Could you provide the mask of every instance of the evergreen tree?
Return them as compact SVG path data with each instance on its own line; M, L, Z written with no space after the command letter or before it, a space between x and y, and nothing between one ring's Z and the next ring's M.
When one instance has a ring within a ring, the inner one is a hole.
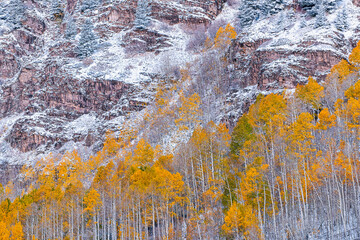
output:
M77 35L77 29L75 21L73 17L70 17L68 20L66 25L65 36L68 40L69 39L75 38L73 37Z
M99 0L83 0L81 8L81 11L84 12L90 10L92 10L99 6L100 3Z
M284 8L284 1L282 0L267 0L266 3L266 14L268 14L268 13L272 15L277 13L283 10Z
M302 18L300 22L300 28L305 28L307 25L306 19L304 18Z
M315 28L317 28L327 25L328 23L326 16L326 13L325 6L321 3L319 7L316 15Z
M149 26L149 25L151 21L150 15L151 13L151 7L149 3L149 0L138 0L137 7L136 11L134 24L135 28L140 29L144 29Z
M342 9L342 10L338 12L335 22L335 25L338 30L343 31L348 29L349 28L349 24L347 20L347 13L345 8Z
M300 7L304 9L310 16L315 17L318 13L321 6L324 6L325 11L328 12L333 12L336 6L336 0L299 0L299 3Z
M310 11L311 10L316 6L317 2L317 0L299 0L299 3L300 7L306 11Z
M324 5L327 12L333 12L335 10L336 6L336 0L322 0L323 4Z
M243 0L243 1L240 8L239 9L239 16L238 14L240 28L241 27L245 27L250 25L256 20L260 18L262 12L266 12L266 8L265 5L261 5L258 0Z
M23 0L10 0L9 4L7 6L7 12L6 19L11 29L16 29L20 28L22 24L21 21L23 20L25 12L25 7L22 1Z
M6 18L6 9L4 3L0 2L0 20L5 20Z
M97 38L94 32L92 23L88 18L83 25L82 28L79 43L76 49L75 50L79 58L85 58L91 56L95 51L97 47Z

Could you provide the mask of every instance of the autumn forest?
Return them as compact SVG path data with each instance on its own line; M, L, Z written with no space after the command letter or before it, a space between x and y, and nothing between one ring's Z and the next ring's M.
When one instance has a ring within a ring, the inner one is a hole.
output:
M159 86L153 104L144 110L143 118L132 124L125 124L120 133L108 132L102 149L89 158L83 158L76 150L60 156L51 154L32 166L23 166L21 184L9 183L0 189L0 239L135 239L313 239L320 235L326 239L344 238L360 227L360 83L359 79L360 59L360 43L348 57L334 66L325 81L319 82L310 76L306 84L300 84L294 89L266 95L260 94L246 113L242 115L233 129L225 123L215 123L207 118L202 95L192 83L194 76L188 68L181 69L181 77L177 80L172 79ZM214 41L207 39L201 53L205 57L213 54L210 70L214 79L221 78L223 66L227 64L229 54L226 50L236 36L234 29L229 24L225 29L219 28ZM219 94L223 86L217 80L211 86L213 96ZM169 132L174 132L170 140L158 140Z

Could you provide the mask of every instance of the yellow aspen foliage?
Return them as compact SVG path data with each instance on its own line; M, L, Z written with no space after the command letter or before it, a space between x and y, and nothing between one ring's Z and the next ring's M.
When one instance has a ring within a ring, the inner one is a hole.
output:
M271 94L267 96L260 102L259 107L259 121L263 123L269 123L269 121L271 121L274 116L285 113L286 107L286 102L283 97L283 96L276 94Z
M219 200L221 196L222 193L218 187L214 185L212 185L208 190L203 193L204 200L209 199L210 197L211 201L215 201L215 202ZM203 201L205 202L207 201Z
M231 235L239 239L242 235L247 239L252 231L259 232L258 221L254 212L251 206L244 205L234 202L231 206L224 219L224 223L222 229L227 235Z
M360 63L360 40L357 44L357 45L352 51L352 52L349 57L349 61L356 67L359 67Z
M306 85L298 85L295 92L296 97L297 97L302 100L305 104L309 104L312 108L317 109L321 108L320 107L320 102L322 97L323 99L324 95L324 87L317 83L315 79L311 77L309 77L308 82Z
M163 107L166 103L165 99L164 97L165 93L162 87L158 87L157 91L156 92L155 98L155 102L158 107Z
M10 238L10 232L5 222L4 221L0 221L0 240L9 240Z
M311 164L308 175L310 180L313 184L309 187L313 187L311 188L314 189L318 186L322 185L324 183L322 182L326 174L326 168L324 165L324 163L322 157L323 153L321 150L316 153L316 158L317 160ZM321 159L320 161L318 160Z
M155 166L143 168L136 168L130 178L131 185L130 188L134 190L140 196L145 197L149 194L154 194L159 197L166 202L171 206L175 203L179 203L184 200L181 194L184 190L184 182L182 181L182 177L179 173L173 174L168 171L161 166Z
M33 181L32 180L34 179L35 175L34 169L30 166L25 164L22 168L21 170L21 174L24 176L25 180Z
M289 126L289 134L286 139L288 140L287 150L290 157L294 157L296 159L299 168L302 168L301 172L305 175L304 170L306 167L304 163L305 162L310 159L311 155L315 150L312 144L312 140L314 136L312 132L315 126L312 123L313 118L311 114L307 112L302 112L298 117L294 123Z
M5 189L4 193L5 191L5 196L8 198L12 198L12 197L14 193L14 185L12 181L11 181L6 185Z
M359 99L360 97L360 81L358 81L348 89L345 91L345 95L348 99L352 98Z
M185 82L190 80L191 79L191 75L189 69L190 68L184 68L180 70L181 78L182 82Z
M176 125L178 125L180 130L188 130L190 126L191 127L194 126L199 123L199 117L201 113L200 106L200 100L201 102L200 96L196 93L192 94L191 96L187 97L184 96L183 92L181 92L180 95L180 106L178 110L179 115L178 119L175 120Z
M222 27L220 27L217 32L214 40L215 46L216 47L220 47L220 44L223 39L222 39L225 34L224 28Z
M153 162L154 158L154 150L150 144L143 139L140 139L138 143L134 152L133 160L135 164L145 166L143 165L148 165Z
M24 239L24 234L21 222L17 222L14 226L11 227L11 238L9 239L14 240L20 240Z
M327 129L332 127L335 126L336 122L336 117L335 115L331 115L327 107L320 112L320 113L318 117L319 119L316 125L316 129L321 130L327 130Z
M353 128L358 129L360 128L360 100L357 100L353 98L350 98L346 106L346 114L347 124L348 128L353 129Z
M84 200L83 201L85 206L84 211L85 212L89 213L92 216L96 211L102 203L101 204L100 194L94 189L90 189L89 191L84 198Z
M204 44L204 51L205 51L213 47L213 41L208 37L207 37Z
M354 67L349 64L346 60L342 60L332 68L331 71L330 75L327 77L337 77L340 84L342 84L346 77L354 71Z
M167 154L169 155L161 155L157 157L157 160L155 164L158 165L162 166L163 167L168 170L171 170L172 168L171 164L172 166L174 156L171 154Z
M342 179L343 183L350 183L354 175L353 168L355 161L354 161L346 156L344 153L345 147L345 142L341 140L339 148L339 152L337 152L336 157L334 162L335 166L335 173L336 173L338 177Z
M155 97L155 104L156 110L155 115L148 112L145 114L147 114L146 118L149 120L153 119L153 124L157 123L156 119L160 118L161 119L173 114L172 110L170 109L169 102L172 95L172 94L177 90L172 88L170 89L166 89L166 85L162 85L158 87ZM187 69L181 69L180 71L183 81L185 81L184 79L190 78L190 75ZM176 86L173 87L176 88Z
M70 164L68 160L69 159L64 159L64 160L60 162L56 169L57 169L57 174L58 182L61 182L59 183L64 184L67 180L69 176L69 171L68 169Z
M331 73L328 75L328 79L332 77L337 77L340 85L344 82L344 81L349 75L357 72L360 66L359 67L360 61L360 41L353 50L349 57L349 62L343 59L331 69Z
M184 188L184 183L182 180L182 176L178 173L173 174L161 167L154 166L154 172L155 174L154 183L156 187L158 193L160 193L162 197L168 201L170 200L174 200L175 202L179 202L182 200L181 193L183 192Z
M216 131L217 139L221 141L220 142L224 144L224 147L228 148L230 146L231 136L229 133L229 129L227 127L225 123L221 123L217 126L216 127Z
M130 180L131 184L130 188L141 195L145 195L149 189L153 178L154 178L154 173L153 168L149 167L143 168L145 167L140 167L142 168L135 168L134 173L131 175Z
M119 150L120 146L120 145L117 140L113 132L112 134L109 130L106 134L106 136L104 144L103 151L104 151L109 155L114 155Z
M292 141L297 142L301 142L308 141L314 138L312 134L312 128L313 130L314 126L312 123L313 118L310 113L304 112L298 116L298 117L296 121L291 127L292 133L289 137Z
M56 170L55 169L55 161L56 161L50 154L50 156L46 158L47 163L44 167L43 165L43 170L38 177L37 182L38 186L39 184L40 186L38 191L39 197L42 201L45 201L54 200L56 196L54 192L56 188L55 175Z
M254 127L263 127L267 128L269 123L274 120L274 116L279 115L285 115L287 107L286 102L282 95L276 94L270 94L264 97L261 94L257 99L256 103L251 106L249 111L248 118L249 123Z
M96 189L109 190L110 190L110 178L114 175L115 171L115 166L112 160L105 166L103 166L99 167L97 172L95 176L93 181L93 185Z
M234 28L234 27L231 26L231 24L227 24L225 28L220 27L216 34L214 41L214 44L215 48L224 49L230 45L231 44L231 40L236 38L237 34Z
M259 196L264 197L266 196L262 196L262 191L265 185L265 183L263 179L264 174L267 170L269 166L270 165L264 164L259 165L261 166L251 166L246 169L245 173L241 173L240 175L242 179L240 185L242 200L246 202L245 203L254 207L256 207L258 203L259 199L256 198L261 197ZM255 164L259 164L256 161L255 162Z
M337 99L334 105L335 109L335 115L338 117L342 117L345 113L345 108L344 101L341 99Z
M202 145L203 147L204 143L208 138L208 134L206 130L202 127L200 126L198 126L194 129L193 134L190 140L191 143L194 148L200 151L202 150Z
M63 185L66 189L69 185L72 188L76 187L78 190L82 188L82 184L86 179L87 173L93 170L94 168L95 167L91 166L91 161L85 162L83 162L79 154L75 149L74 151L70 152L68 152L63 156L62 160L57 169L59 177L59 179L63 181Z

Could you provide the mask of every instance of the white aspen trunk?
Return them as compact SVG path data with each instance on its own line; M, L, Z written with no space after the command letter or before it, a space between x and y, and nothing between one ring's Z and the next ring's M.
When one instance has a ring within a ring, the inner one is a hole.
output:
M112 202L113 200L112 216L112 222L111 220L112 226L112 240L116 240L117 239L116 222L116 201L115 188L113 194L113 198Z
M152 230L153 235L153 239L156 240L156 230L155 219L155 215L154 202L153 195L152 198L152 214L153 228L153 232Z
M158 231L159 231L158 233L159 239L162 239L162 230L161 221L159 217L159 209L160 208L156 207L156 214L158 225Z

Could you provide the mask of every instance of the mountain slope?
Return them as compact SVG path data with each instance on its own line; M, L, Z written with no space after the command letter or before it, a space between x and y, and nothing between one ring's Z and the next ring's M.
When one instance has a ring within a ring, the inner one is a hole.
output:
M76 147L86 155L100 149L107 130L117 131L126 119L140 117L136 113L152 103L160 81L169 78L179 78L180 69L190 64L193 73L202 67L206 74L205 60L214 58L198 52L208 36L214 38L219 27L229 23L238 27L238 8L242 6L240 1L225 3L221 1L151 1L151 25L146 29L139 29L133 26L136 17L137 1L102 1L93 8L79 1L69 0L56 6L45 1L24 1L25 14L18 27L9 26L5 16L1 21L1 91L0 111L1 115L1 162L22 163L31 161L45 155L50 151L63 153ZM233 127L235 122L259 93L275 92L295 87L299 83L304 83L311 74L319 81L323 80L331 66L347 56L358 40L357 20L359 12L355 2L345 0L336 2L335 9L327 13L328 25L315 29L316 17L311 17L297 2L283 1L281 7L273 13L264 14L247 26L237 28L238 36L228 51L228 64L220 77L202 75L217 82L222 93L212 100L204 88L200 89L204 104L203 109L211 120L228 122L228 126ZM92 56L84 58L77 57L77 48L81 39L81 32L86 18L92 21L98 45ZM345 31L338 30L334 23L336 16L344 7L348 13L349 28ZM10 1L1 3L5 15ZM199 82L203 81L196 72L192 80ZM72 23L75 30L69 38ZM54 15L55 9L62 14Z

